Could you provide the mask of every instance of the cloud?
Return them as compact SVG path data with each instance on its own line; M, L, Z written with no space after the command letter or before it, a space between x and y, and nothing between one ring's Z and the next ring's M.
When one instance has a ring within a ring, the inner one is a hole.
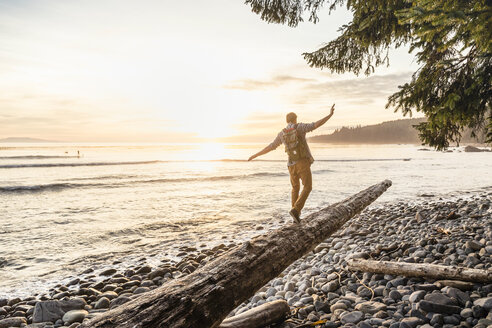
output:
M303 91L294 101L298 104L307 104L327 97L332 98L345 99L346 102L355 105L365 105L373 103L378 100L385 99L391 94L397 91L397 86L407 82L410 78L412 72L405 72L401 73L396 73L385 75L375 75L368 77L356 78L324 82L315 82L305 85Z
M310 78L305 78L287 75L276 75L271 78L266 80L244 79L236 80L229 83L224 86L224 88L229 89L234 89L251 91L256 90L261 90L278 87L291 83L303 83L317 81Z
M345 103L357 106L372 104L378 102L385 101L388 96L397 90L397 86L407 82L410 78L412 72L406 72L394 73L383 75L375 75L367 77L356 77L344 79L333 77L333 75L322 72L318 72L314 78L307 78L289 75L276 75L264 80L256 79L242 79L233 81L223 87L229 89L235 89L247 91L263 90L276 88L278 92L284 92L290 103L294 105L307 105L320 102L327 98L334 99L343 99Z

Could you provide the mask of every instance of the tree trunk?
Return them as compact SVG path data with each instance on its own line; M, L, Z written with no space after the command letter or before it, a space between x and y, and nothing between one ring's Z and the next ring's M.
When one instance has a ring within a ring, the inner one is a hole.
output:
M282 300L276 300L278 301L269 302L261 305L235 316L226 319L220 324L219 328L261 328L276 323L280 322L286 318L290 313L290 308L286 301Z
M131 301L100 315L81 325L80 327L217 327L232 310L252 296L256 291L278 275L292 263L313 249L350 219L374 201L391 185L391 181L386 180L337 203L308 216L298 224L287 224L279 229L257 237L230 251L187 276L167 283L160 287L146 293Z
M492 270L483 270L452 266L436 265L432 264L420 263L392 262L356 259L348 260L348 268L355 271L371 272L416 277L423 277L435 279L447 279L464 281L479 282L487 283L492 281Z

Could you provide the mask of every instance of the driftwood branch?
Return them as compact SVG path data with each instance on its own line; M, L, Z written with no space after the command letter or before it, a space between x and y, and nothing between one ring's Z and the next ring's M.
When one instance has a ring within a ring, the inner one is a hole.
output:
M252 296L257 290L276 277L292 263L313 249L350 219L374 201L391 185L391 181L386 180L337 203L308 216L298 224L288 224L279 229L257 237L239 247L231 250L193 273L148 292L129 302L93 318L79 326L84 327L217 327L232 310Z
M423 263L414 263L398 262L380 261L356 259L350 259L347 263L349 269L358 271L380 273L416 277L422 277L436 279L447 279L464 281L479 282L487 283L492 281L492 270L485 270L460 267L439 265Z
M278 300L272 302L266 303L244 312L240 314L226 319L220 324L219 328L260 328L283 321L290 313L290 308L285 300Z

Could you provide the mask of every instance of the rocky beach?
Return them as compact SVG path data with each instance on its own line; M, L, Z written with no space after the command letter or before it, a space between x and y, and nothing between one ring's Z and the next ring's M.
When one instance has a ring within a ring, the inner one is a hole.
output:
M492 325L492 283L440 280L351 271L347 267L347 259L359 258L412 263L427 263L490 270L492 266L492 192L482 192L447 200L421 200L410 203L396 202L372 206L348 222L346 226L317 246L315 250L289 266L281 275L259 290L253 297L233 311L231 317L268 302L281 299L287 301L291 309L291 316L280 327L436 327L469 327L484 328ZM190 273L239 244L230 243L208 248L180 247L180 261L162 258L160 266L150 265L145 257L139 259L140 264L121 270L121 264L103 269L88 269L67 283L53 286L44 294L23 298L0 299L0 327L77 327L81 322L122 304L169 281Z

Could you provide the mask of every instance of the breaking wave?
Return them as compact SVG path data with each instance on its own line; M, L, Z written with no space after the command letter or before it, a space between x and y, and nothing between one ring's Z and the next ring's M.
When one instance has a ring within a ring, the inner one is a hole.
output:
M153 179L145 180L128 180L120 182L110 183L58 183L34 185L4 186L0 186L0 194L31 193L50 191L59 191L67 189L84 188L115 188L129 186L134 186L135 184L172 183L191 182L212 181L231 180L235 179L240 180L258 177L275 177L288 176L288 173L258 172L258 173L239 175L212 176L208 177L194 177L172 178Z

